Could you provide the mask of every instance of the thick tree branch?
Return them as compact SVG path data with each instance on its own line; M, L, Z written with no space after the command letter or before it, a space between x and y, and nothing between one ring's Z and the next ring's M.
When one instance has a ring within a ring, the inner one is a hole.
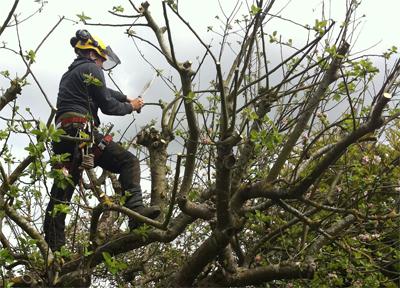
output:
M349 146L357 142L361 138L369 133L370 133L381 127L384 123L384 122L381 116L383 110L386 105L390 100L390 95L386 94L381 94L378 98L377 102L371 113L370 119L367 123L363 124L356 130L346 136L335 145L314 168L311 173L300 182L292 188L290 193L292 193L299 196L303 194L326 170L329 166L333 164L346 150Z
M137 136L137 143L144 146L148 149L150 157L151 188L151 205L158 205L162 207L165 205L166 196L167 190L167 182L166 178L167 172L167 150L168 144L172 139L171 135L161 135L155 128L151 127L150 129L145 129L140 132Z
M227 162L234 162L235 160L232 149L232 146L228 145L218 145L217 149L216 170L216 188L215 186L217 201L216 205L217 211L217 227L221 230L230 228L232 224L232 217L230 205L231 194L232 172L232 164L228 165Z
M279 189L270 184L268 178L253 184L250 184L244 187L237 192L232 199L232 207L239 209L242 204L247 200L252 198L263 197L274 199L282 198L283 199L288 199L301 197L307 190L326 170L332 164L344 153L349 146L355 143L364 136L381 127L384 123L381 114L385 106L390 100L388 94L382 94L371 113L371 116L368 122L362 125L357 129L337 142L313 169L310 174L297 184L290 189Z
M23 230L33 239L36 240L36 244L39 249L41 253L43 258L46 262L50 264L53 263L54 257L47 243L44 239L42 235L32 226L31 226L27 220L26 220L20 215L10 206L6 204L6 205L3 206L4 211L5 211L7 216L11 219Z
M186 195L190 189L192 185L192 181L194 173L195 168L196 154L198 147L198 142L200 135L197 119L193 104L191 101L184 101L184 105L189 129L189 137L186 143L186 153L185 170L181 186L179 193L180 197ZM184 97L188 96L192 90L191 87L191 79L190 74L182 72L180 73L182 84L182 90Z
M356 217L353 215L348 215L343 219L339 221L334 224L329 228L325 231L331 235L335 235L335 237L339 237L344 235L343 231L348 229L356 220ZM311 257L317 253L322 247L331 242L332 242L332 239L330 239L324 235L320 235L307 249L307 254Z
M207 264L211 262L229 243L230 236L225 232L214 231L208 239L202 243L202 245L197 249L180 270L175 275L174 287L190 287L193 283L196 278L201 272Z
M186 227L196 219L186 215L182 214L172 220L166 232L158 229L153 229L148 232L144 238L143 235L134 232L130 233L123 233L116 235L111 239L98 247L96 249L92 255L85 257L81 257L65 264L62 268L61 274L67 274L76 270L83 261L88 264L89 267L94 267L103 262L102 252L108 252L112 256L131 251L154 242L160 242L167 243L172 241L185 230ZM146 218L143 215L141 219ZM134 216L132 213L130 216Z
M204 203L200 204L189 201L186 197L183 197L178 199L178 204L183 213L184 213L191 216L191 217L198 218L205 220L209 220L213 218L214 218L215 208L212 207Z
M286 263L271 265L264 267L259 267L252 269L245 269L235 274L231 275L227 275L226 279L223 280L223 285L231 287L239 287L253 285L260 285L263 283L275 280L292 279L312 279L315 271L315 266L312 264L296 262L290 262Z
M10 86L6 91L0 98L0 111L10 102L16 99L17 97L17 95L21 94L21 85L18 80L18 79L11 81L11 85Z
M168 63L173 67L178 70L180 69L178 64L176 63L175 63L173 58L171 54L171 51L165 41L163 34L165 31L165 29L160 28L152 16L148 8L150 5L147 1L143 3L142 4L140 8L139 8L141 13L143 14L147 21L148 25L153 31L154 32L161 49Z

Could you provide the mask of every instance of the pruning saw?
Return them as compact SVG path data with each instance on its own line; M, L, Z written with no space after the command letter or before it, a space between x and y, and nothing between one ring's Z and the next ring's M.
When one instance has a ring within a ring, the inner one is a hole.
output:
M158 73L155 73L152 78L152 79L145 83L144 87L143 88L138 97L139 98L143 98L144 96L148 91L154 82L156 78ZM141 109L140 109L136 112L139 113L141 112Z

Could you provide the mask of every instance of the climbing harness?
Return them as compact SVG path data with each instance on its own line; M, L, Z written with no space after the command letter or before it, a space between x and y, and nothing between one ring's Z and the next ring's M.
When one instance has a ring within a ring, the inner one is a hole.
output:
M95 159L98 159L102 154L107 146L113 141L113 137L110 134L111 131L114 125L112 123L103 137L98 144L93 147L93 151Z

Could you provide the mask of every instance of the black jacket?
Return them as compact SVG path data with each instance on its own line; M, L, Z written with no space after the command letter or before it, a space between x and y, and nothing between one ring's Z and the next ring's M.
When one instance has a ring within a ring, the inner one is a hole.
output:
M91 60L83 57L78 57L69 67L67 72L62 77L59 87L59 91L57 101L57 106L56 121L61 114L68 112L74 112L86 115L91 115L97 127L100 123L98 112L99 107L104 114L111 115L125 115L130 113L134 110L128 101L127 103L127 97L121 93L113 90L106 87L106 84L103 71ZM89 83L84 83L89 75L101 81L101 85L97 85Z

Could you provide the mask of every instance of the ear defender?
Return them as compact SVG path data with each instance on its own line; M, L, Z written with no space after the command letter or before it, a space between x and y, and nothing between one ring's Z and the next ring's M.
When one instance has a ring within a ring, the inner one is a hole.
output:
M97 41L93 39L93 38L89 32L85 29L81 29L76 31L76 38L83 43L85 43L90 39L92 41L92 45L95 47L98 47L99 45Z
M71 46L75 48L75 47L79 40L77 39L79 38L73 37L70 39L70 42Z
M75 35L80 41L84 41L85 42L90 39L90 34L87 30L83 29L76 31L76 35Z

